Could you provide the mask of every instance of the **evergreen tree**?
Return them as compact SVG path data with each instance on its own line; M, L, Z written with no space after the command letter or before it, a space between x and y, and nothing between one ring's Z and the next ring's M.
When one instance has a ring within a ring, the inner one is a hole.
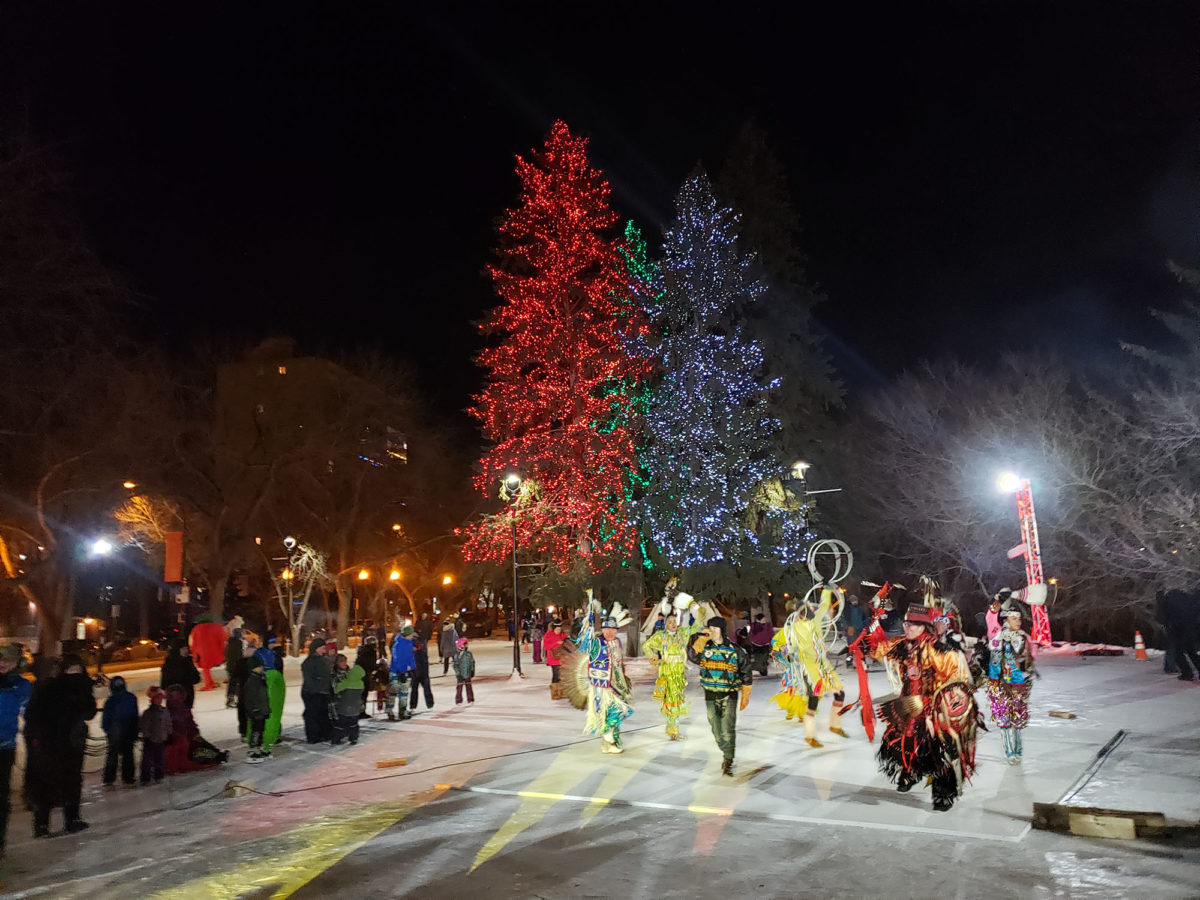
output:
M525 479L515 518L519 546L550 557L560 570L568 571L581 553L596 565L630 556L638 534L630 516L626 478L635 465L630 410L635 386L648 370L648 361L634 352L645 323L638 304L633 302L613 230L618 218L609 205L610 186L587 160L587 140L572 134L562 121L555 123L543 149L516 161L522 187L519 204L502 219L497 263L490 270L501 301L482 322L481 331L499 338L477 361L488 369L487 384L471 411L480 421L485 438L494 444L482 457L475 487L492 496L506 471L516 471ZM464 555L473 560L499 560L512 550L509 514L482 518L465 529Z
M745 310L747 333L763 347L767 374L782 385L771 394L770 411L782 423L774 441L781 459L802 458L812 463L822 457L818 444L828 435L830 410L841 406L843 391L821 342L812 311L824 298L808 280L805 256L801 248L801 226L782 165L762 129L751 121L743 126L718 181L718 196L741 214L740 243L745 253L754 255L753 276L764 285L763 295L753 307Z
M779 425L767 412L767 386L757 379L764 363L761 347L746 336L735 311L752 305L763 289L749 274L751 260L738 252L737 216L716 202L708 176L698 171L685 182L676 200L677 219L665 237L660 290L653 292L650 309L659 340L658 357L662 372L646 418L651 440L645 458L652 479L644 503L654 540L674 566L739 561L757 542L744 517L750 494L777 467L769 452L769 438Z

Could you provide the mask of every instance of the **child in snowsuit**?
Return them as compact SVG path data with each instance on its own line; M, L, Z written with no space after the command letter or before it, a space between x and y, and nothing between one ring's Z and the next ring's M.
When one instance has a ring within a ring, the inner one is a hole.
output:
M107 753L102 783L107 787L114 787L119 760L122 779L126 785L135 785L135 774L133 749L138 733L139 716L136 696L127 690L124 678L118 675L110 679L110 696L104 704L101 720L101 726L107 737Z
M388 690L390 677L389 664L386 656L381 656L377 662L372 677L372 686L375 692L375 714L384 712L388 704Z
M454 661L454 667L457 678L456 693L456 705L461 704L465 687L468 704L473 704L474 700L472 681L475 670L475 661L473 655L468 648L468 642L466 638L460 638L456 644L458 653Z
M335 659L333 675L334 708L336 716L331 743L339 746L347 737L351 745L357 744L359 736L359 715L362 709L362 699L364 687L364 671L359 665L350 666L347 655L339 653Z
M252 655L247 660L249 672L242 695L246 710L248 725L249 761L258 762L270 757L270 751L262 748L266 722L271 713L269 697L262 658Z
M141 714L141 730L143 746L140 776L140 783L147 786L153 778L154 783L161 782L164 776L164 757L166 745L172 733L172 724L170 715L164 705L165 693L159 686L153 685L147 690L150 706Z

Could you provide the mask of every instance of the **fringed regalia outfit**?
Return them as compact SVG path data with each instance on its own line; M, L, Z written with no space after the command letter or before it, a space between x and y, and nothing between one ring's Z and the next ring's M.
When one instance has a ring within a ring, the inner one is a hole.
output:
M989 641L989 668L986 689L991 708L991 717L1001 730L1004 738L1005 755L1011 765L1020 765L1022 755L1022 731L1028 723L1028 704L1033 668L1029 635L1018 628L1014 630L1006 626L996 633Z
M607 639L602 635L597 635L589 615L581 627L577 642L577 649L560 653L566 675L563 687L574 706L587 711L583 733L603 735L605 753L623 753L619 730L622 722L634 713L630 704L631 688L624 671L622 646L618 637ZM620 620L627 624L630 620L618 604L614 604L612 614L603 620L603 628L621 628Z
M688 714L686 695L686 671L688 640L704 627L696 623L688 626L680 626L675 631L665 630L656 631L643 643L643 650L648 654L657 654L659 658L657 678L655 684L653 698L661 702L661 711L666 720L666 733L673 740L680 740L679 720Z
M841 727L841 714L844 703L843 685L838 674L828 658L823 636L825 620L831 610L833 591L826 589L821 591L821 602L809 618L802 609L791 613L782 628L774 637L772 643L773 658L782 666L781 691L772 698L785 712L787 721L794 718L803 719L806 741L813 747L823 746L816 738L815 714L821 697L832 691L834 696L829 731L844 737L848 736Z
M905 622L926 626L918 639L885 638L881 629L871 631L870 649L875 659L887 659L899 668L901 683L900 698L879 705L879 715L887 726L877 755L882 772L904 793L926 776L932 778L933 808L938 811L949 810L975 770L976 731L984 725L974 699L972 681L964 654L937 642L930 630L936 610L912 605L905 616Z

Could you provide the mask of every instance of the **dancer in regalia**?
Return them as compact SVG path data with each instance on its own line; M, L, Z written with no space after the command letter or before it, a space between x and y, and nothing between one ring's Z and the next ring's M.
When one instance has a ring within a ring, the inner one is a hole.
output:
M1022 609L1011 598L1001 610L1002 627L989 641L988 679L986 689L991 708L991 717L1001 730L1004 738L1005 755L1010 765L1020 765L1022 758L1022 732L1028 722L1028 699L1031 688L1031 678L1034 674L1030 637L1022 628Z
M671 741L685 740L679 729L679 720L688 714L686 695L686 667L688 642L691 637L704 629L700 606L688 594L680 592L671 600L664 599L660 606L665 616L665 628L654 631L642 646L646 654L656 656L658 660L658 670L653 697L661 702L661 711L666 720L666 733ZM691 624L683 623L686 618Z
M821 599L815 610L803 603L790 614L783 627L775 636L772 643L773 655L783 668L782 690L772 698L785 711L787 720L803 718L806 743L815 748L824 746L816 738L816 712L821 698L827 693L833 693L829 731L843 737L849 737L840 724L845 697L841 680L828 656L824 639L824 626L831 609L834 591L824 586L820 592Z
M630 685L624 671L624 652L616 630L627 625L632 620L618 602L614 604L606 616L597 602L592 600L593 611L582 622L576 644L577 650L560 649L565 692L574 706L587 712L583 733L602 735L602 752L616 754L624 752L620 734L621 723L633 713ZM594 616L601 617L601 635L596 635L593 621Z
M877 756L882 770L905 793L927 776L932 779L933 810L948 811L975 770L976 730L984 725L974 699L972 681L967 661L961 652L937 641L934 608L910 604L904 619L904 636L897 638L887 638L876 620L870 628L870 649L874 657L897 665L901 680L900 697L878 707L886 727Z

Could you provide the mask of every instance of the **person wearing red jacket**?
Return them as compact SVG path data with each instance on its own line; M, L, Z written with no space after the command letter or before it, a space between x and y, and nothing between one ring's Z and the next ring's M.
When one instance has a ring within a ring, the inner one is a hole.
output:
M213 667L224 665L225 661L226 632L223 624L211 621L201 621L194 625L189 636L189 646L196 665L203 677L203 684L198 690L205 691L216 688L211 673Z
M546 664L551 668L552 676L551 683L556 684L560 682L560 669L562 662L556 652L566 639L562 632L562 623L560 619L555 619L549 632L543 637L543 648L545 652Z

